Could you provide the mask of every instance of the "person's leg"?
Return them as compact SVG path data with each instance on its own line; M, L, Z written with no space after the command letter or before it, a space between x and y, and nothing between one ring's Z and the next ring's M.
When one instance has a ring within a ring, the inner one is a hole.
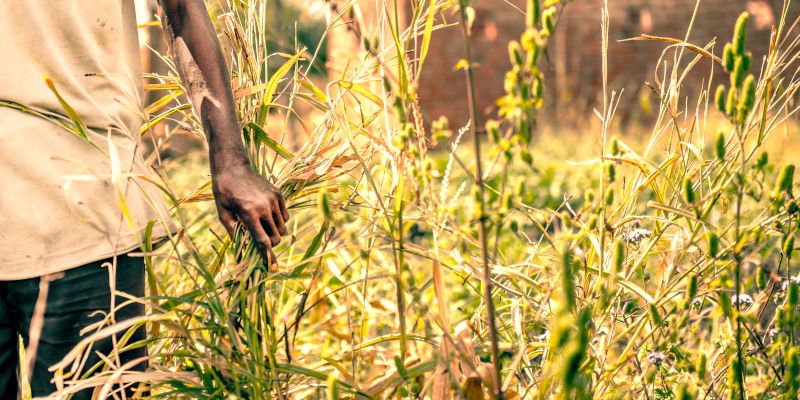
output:
M61 361L75 345L81 341L80 331L104 318L103 314L109 313L111 304L111 289L109 283L109 270L102 265L113 260L100 261L65 271L61 278L49 282L43 323L37 346L30 384L33 397L46 396L56 390L49 367ZM18 325L27 348L31 343L31 334L36 335L30 328L35 325L35 308L38 297L40 278L9 284L9 291L18 301L21 317ZM115 290L137 297L143 297L145 276L143 259L119 255L117 259ZM93 344L91 353L84 367L84 371L100 361L97 352L106 355L112 352L115 343L109 338ZM117 322L143 315L145 307L139 303L134 303L116 311L115 318ZM141 347L121 354L120 364L146 355L146 348ZM128 343L144 340L144 328L138 330ZM89 399L92 391L83 391L72 399ZM117 307L128 299L116 295L115 303ZM146 366L142 364L135 369L142 369Z
M5 286L3 282L0 282L0 399L16 399L18 390L17 371L19 351L18 350L18 332L16 327L15 320L7 306L7 299Z

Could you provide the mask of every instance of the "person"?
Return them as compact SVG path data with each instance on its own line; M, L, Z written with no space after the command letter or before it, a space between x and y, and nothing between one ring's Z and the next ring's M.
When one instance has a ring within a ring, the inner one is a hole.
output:
M19 337L23 341L32 396L48 396L56 389L50 367L59 361L81 340L81 331L110 314L118 321L144 315L143 305L135 303L112 309L112 304L123 304L126 298L112 295L113 289L138 297L144 296L145 273L143 259L129 254L140 248L148 227L154 242L175 231L157 188L142 178L149 175L138 146L143 118L143 88L133 0L92 0L70 1L28 0L0 2L0 52L6 60L0 64L0 233L0 399L14 399L18 393ZM241 223L266 262L286 231L287 209L279 190L251 169L242 141L226 64L203 0L159 0L162 25L183 85L207 136L213 193L219 218L231 236ZM87 367L100 360L96 354L109 353L115 344L109 339L94 343ZM119 363L142 359L144 349L122 352ZM88 398L92 393L85 391L73 398ZM142 328L133 340L144 338Z

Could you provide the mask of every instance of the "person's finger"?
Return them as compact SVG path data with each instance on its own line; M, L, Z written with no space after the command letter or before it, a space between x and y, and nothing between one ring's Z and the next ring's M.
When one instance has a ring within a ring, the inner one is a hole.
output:
M285 204L285 200L283 196L279 193L278 194L278 202L280 207L280 211L282 215L283 219L284 222L288 221L290 217Z
M235 238L237 220L231 212L221 207L218 210L219 219L228 233L231 239Z
M242 218L244 223L254 241L254 243L259 251L266 266L269 266L269 262L272 251L272 247L270 238L265 231L258 217L248 214L242 215Z
M288 231L285 224L282 211L280 210L278 202L274 200L272 214L279 233L282 235L286 235Z
M266 226L273 246L279 245L281 239L279 231L273 219L273 214L271 210L269 212L265 213L261 216L261 220L263 221Z

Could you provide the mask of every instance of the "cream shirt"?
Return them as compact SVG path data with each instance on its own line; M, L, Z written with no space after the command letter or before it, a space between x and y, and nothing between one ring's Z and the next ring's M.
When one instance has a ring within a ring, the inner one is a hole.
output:
M142 177L150 176L138 151L141 125L143 121L142 86L134 0L0 0L0 163L0 280L24 279L61 271L138 248L143 229L151 221L155 222L154 237L163 237L171 227L167 210L158 189ZM49 77L62 97L88 128L89 142L59 125L58 121L70 123L64 108L44 80ZM20 111L21 106L35 112ZM124 218L123 208L131 217Z

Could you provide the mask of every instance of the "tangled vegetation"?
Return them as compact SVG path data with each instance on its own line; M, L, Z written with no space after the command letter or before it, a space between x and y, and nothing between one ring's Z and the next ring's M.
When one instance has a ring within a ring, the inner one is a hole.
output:
M473 104L462 127L422 115L416 93L434 29L461 29L468 49L461 63L474 100L469 35L477 16L467 0L416 0L409 26L399 26L388 10L379 17L380 30L364 25L351 2L330 11L330 25L353 24L362 42L363 58L325 85L309 78L320 49L296 49L295 54L271 54L264 44L265 10L248 2L215 0L208 3L230 61L243 134L253 167L275 182L290 202L291 234L276 248L278 264L264 267L243 234L228 239L216 218L202 159L192 157L160 163L161 187L171 202L179 232L158 249L145 248L149 277L148 317L130 324L147 324L150 369L144 373L126 372L126 366L99 365L103 372L83 380L71 359L62 364L65 392L91 385L110 392L113 379L150 384L152 397L240 399L285 398L480 398L795 399L800 391L800 282L795 241L800 224L800 199L796 196L795 153L783 147L797 135L799 34L785 13L775 28L767 58L755 61L747 50L747 13L740 16L727 45L676 43L667 45L652 89L658 98L657 117L635 135L612 135L620 96L604 82L603 100L589 134L574 137L586 151L574 153L555 145L565 139L535 128L543 97L542 57L565 3L558 0L527 0L526 31L508 45L511 63L497 120L480 121ZM161 107L150 107L152 125L167 118L202 137L174 73L151 77L150 89L164 92ZM729 76L729 84L704 89L695 99L681 94L682 82L702 63L714 65L712 74ZM285 144L289 125L297 126L307 139L297 151ZM602 46L608 46L608 15L604 13ZM267 71L267 65L282 58L281 67Z

